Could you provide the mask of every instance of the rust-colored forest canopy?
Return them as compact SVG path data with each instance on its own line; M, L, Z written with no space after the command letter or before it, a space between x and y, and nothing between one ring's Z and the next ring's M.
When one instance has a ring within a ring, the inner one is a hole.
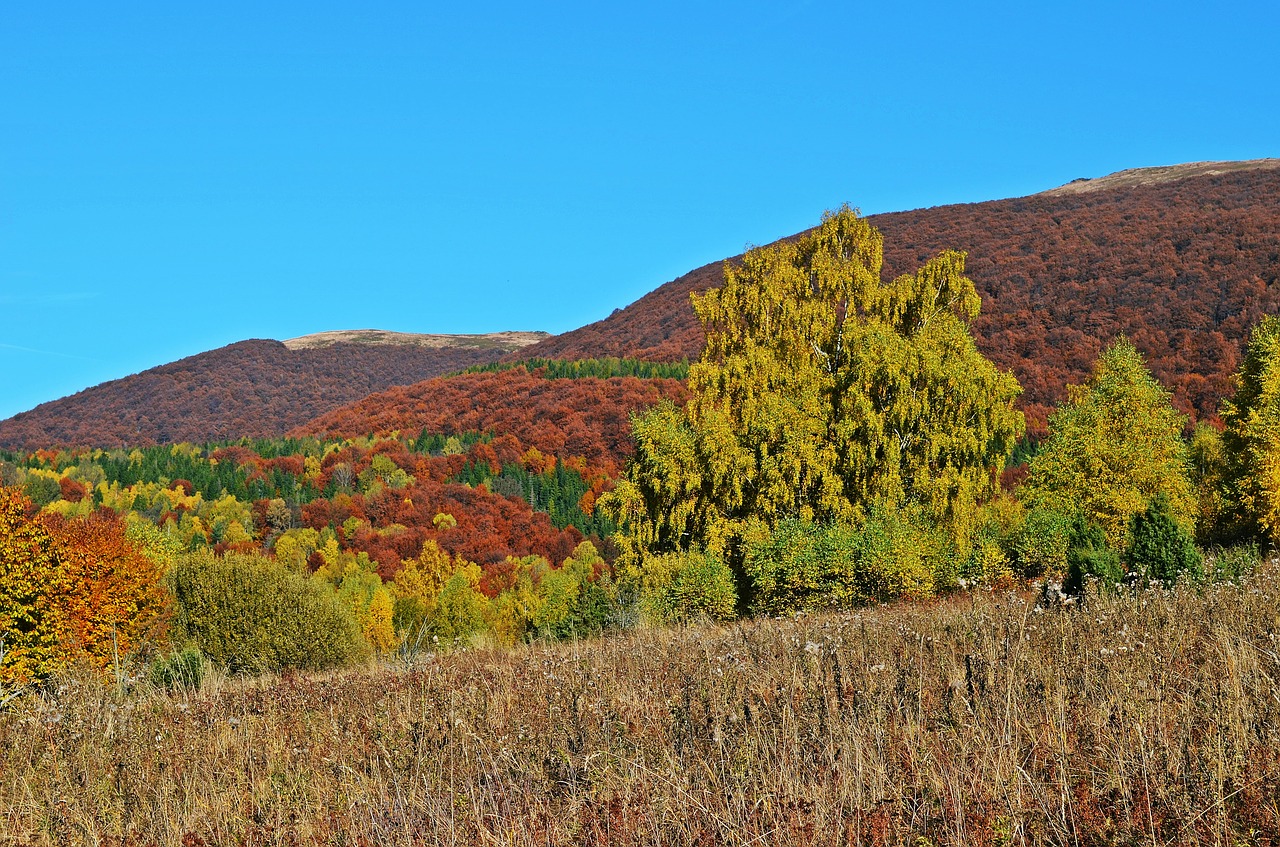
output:
M578 457L615 475L631 451L629 415L665 397L681 404L687 396L682 382L672 379L643 379L634 377L546 379L521 367L497 372L463 374L392 388L328 413L291 431L289 435L351 437L370 433L385 434L394 431L416 433L424 429L440 433L487 432L514 436L526 447L535 447L546 455Z
M1264 314L1280 310L1280 170L1271 159L1254 167L1143 184L1140 170L1134 180L1097 184L1119 186L871 216L885 238L886 276L906 272L944 248L968 251L968 271L983 299L983 311L973 326L980 348L1002 369L1012 369L1025 389L1022 401L1032 433L1042 432L1047 413L1065 396L1065 384L1082 382L1099 351L1119 334L1125 334L1146 357L1153 373L1173 392L1176 407L1196 418L1214 418L1219 400L1231 392L1231 375L1237 368L1248 330ZM689 294L720 285L723 263L717 262L697 269L661 287L604 320L542 342L510 356L575 359L590 356L628 356L664 362L699 356L703 339L689 303Z
M1154 374L1173 391L1176 406L1196 418L1212 418L1231 384L1249 328L1264 314L1280 310L1280 172L1275 159L1214 169L1177 167L1148 184L1145 170L1123 181L1110 177L1065 187L1029 197L877 215L870 219L885 234L886 275L905 272L944 248L968 251L968 271L983 299L983 312L973 326L980 347L999 367L1013 370L1025 390L1021 403L1033 434L1042 433L1047 414L1064 396L1067 383L1080 383L1100 350L1122 332L1144 353ZM274 437L377 392L496 360L504 353L500 347L435 349L404 345L338 345L292 351L279 341L244 341L101 385L0 422L0 448L32 449L57 445L110 447ZM687 296L722 284L723 263L716 261L668 283L604 320L504 355L510 361L532 358L572 360L614 356L666 362L698 358L703 340ZM472 405L470 377L447 388L438 382L429 390L458 402L457 410L403 392L375 397L306 428L310 433L333 425L346 432L420 427L437 420L494 417L494 426L547 427L544 439L580 442L615 439L626 428L601 418L601 429L581 429L551 409L556 391L587 392L589 383L555 380L537 389L538 415L501 418L503 404L533 402L501 396L503 380L482 384L484 411ZM401 399L427 407L399 422ZM611 442L603 452L616 457L620 448ZM581 427L595 426L575 412ZM572 446L565 454L588 455Z
M345 343L293 350L275 340L246 340L117 380L113 380L0 422L0 448L31 449L56 445L106 447L137 446L184 441L198 443L245 438L274 437L325 412L392 386L407 384L497 359L507 348L426 347L403 344L375 345Z

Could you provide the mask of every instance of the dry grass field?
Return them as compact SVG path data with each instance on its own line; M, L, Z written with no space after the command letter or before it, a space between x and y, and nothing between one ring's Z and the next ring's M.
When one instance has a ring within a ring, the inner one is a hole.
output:
M17 700L0 717L0 845L549 845L709 845L1280 844L1280 590L1274 563L1239 585L1090 598L1083 606L1038 610L1035 595L987 590L925 604L727 626L627 633L597 642L493 651L478 649L330 675L206 682L201 691L167 695L141 684L129 691L72 676Z

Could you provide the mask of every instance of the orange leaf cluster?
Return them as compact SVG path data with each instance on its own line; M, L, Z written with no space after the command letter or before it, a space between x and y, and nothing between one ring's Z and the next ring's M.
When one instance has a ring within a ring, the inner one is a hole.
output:
M616 476L631 451L629 413L650 407L663 397L681 404L687 395L683 383L676 379L630 377L562 379L544 379L520 367L498 372L476 373L433 379L384 391L334 411L290 432L291 436L325 435L349 437L372 433L431 431L445 433L490 432L507 434L544 455L582 457L586 463Z
M165 598L159 566L126 538L124 522L111 511L99 511L84 519L65 519L55 514L37 513L32 503L15 488L0 488L0 635L4 640L4 657L0 664L0 681L19 684L44 677L78 661L102 671L138 648L148 637L156 634L164 618Z

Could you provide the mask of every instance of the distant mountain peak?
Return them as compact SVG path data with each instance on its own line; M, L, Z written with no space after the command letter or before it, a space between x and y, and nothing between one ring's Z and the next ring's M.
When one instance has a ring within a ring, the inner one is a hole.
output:
M1167 183L1195 177L1219 175L1238 171L1280 169L1280 158L1267 158L1245 161L1199 162L1174 165L1127 169L1097 178L1079 178L1059 187L1040 192L1037 196L1060 196Z
M369 346L409 346L436 349L460 349L512 351L543 341L549 337L549 333L540 331L509 331L479 334L431 334L398 332L373 329L320 331L284 341L284 345L291 350L314 349L330 347L336 344L357 344Z

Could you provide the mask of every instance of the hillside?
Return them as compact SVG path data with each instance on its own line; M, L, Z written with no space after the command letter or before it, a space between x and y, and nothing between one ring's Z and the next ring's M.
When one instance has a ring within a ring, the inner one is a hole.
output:
M284 341L284 345L291 350L322 349L341 344L357 344L369 346L403 346L442 350L446 349L506 352L534 344L549 337L547 332L528 332L512 331L470 335L406 333L372 329L327 331L311 334Z
M470 373L393 388L325 415L289 433L298 440L272 439L177 449L162 445L127 451L39 450L11 462L0 461L0 479L18 484L38 505L64 511L102 505L147 516L185 548L209 547L218 551L272 549L281 556L280 535L301 532L294 540L307 547L303 560L323 544L316 533L328 533L347 554L366 553L384 578L390 578L429 541L485 568L485 580L499 579L506 557L536 555L559 564L588 536L602 546L613 525L594 512L595 499L612 484L630 453L629 414L666 398L682 403L686 395L682 380L668 378L547 376L547 371L516 367L493 372ZM435 521L442 513L453 518L446 526Z
M1042 431L1046 415L1064 397L1066 384L1081 381L1098 350L1118 334L1126 333L1145 354L1154 373L1173 391L1177 407L1197 418L1213 416L1237 366L1243 339L1260 315L1280 308L1280 159L1205 164L1129 170L1094 179L1082 179L1029 197L877 215L871 218L886 236L886 274L902 273L943 248L961 248L969 252L969 270L983 298L983 313L974 324L979 346L1001 367L1013 370L1025 389L1022 404L1033 432ZM629 357L660 362L697 358L702 341L687 295L721 284L723 263L715 261L666 284L608 318L553 338L537 333L498 333L482 336L430 336L360 330L320 333L286 341L246 341L101 385L0 422L0 447L15 448L71 444L111 446L278 435L376 392L496 360ZM391 406L405 399L395 395L368 400L365 410Z
M64 445L116 447L181 441L200 442L278 435L325 412L393 386L411 383L486 362L546 336L541 333L502 333L480 336L423 336L367 330L348 333L326 333L286 341L246 340L103 384L0 421L0 447L11 449Z
M1275 563L1237 585L1101 595L1083 612L1039 605L1023 592L973 590L942 601L707 626L637 630L587 642L449 651L342 672L293 673L160 696L144 684L127 690L84 676L18 700L0 714L0 822L16 845L83 844L76 823L107 818L137 839L102 839L99 844L446 844L561 845L932 845L952 847L1011 845L1272 845L1280 823L1280 721L1276 720L1273 624L1280 612Z
M1001 367L1013 370L1024 387L1023 407L1033 430L1042 430L1047 412L1065 395L1065 384L1081 381L1100 348L1124 332L1147 357L1153 371L1173 392L1177 407L1197 417L1212 417L1236 367L1247 330L1262 314L1280 310L1280 159L1249 162L1211 163L1133 170L1068 185L1029 197L877 215L870 219L885 235L886 275L905 272L941 249L956 248L969 252L968 270L983 298L983 312L974 325L980 348ZM723 263L708 264L666 284L608 318L509 355L572 359L590 356L631 356L667 360L698 357L703 340L687 296L720 284Z
M476 373L429 380L414 385L396 387L335 410L291 430L289 435L348 438L373 432L382 434L394 431L443 433L490 432L516 438L524 448L533 447L550 456L579 457L616 475L631 452L628 414L665 398L682 403L686 396L683 383L673 379L642 379L633 377L548 379L518 368L494 373Z

